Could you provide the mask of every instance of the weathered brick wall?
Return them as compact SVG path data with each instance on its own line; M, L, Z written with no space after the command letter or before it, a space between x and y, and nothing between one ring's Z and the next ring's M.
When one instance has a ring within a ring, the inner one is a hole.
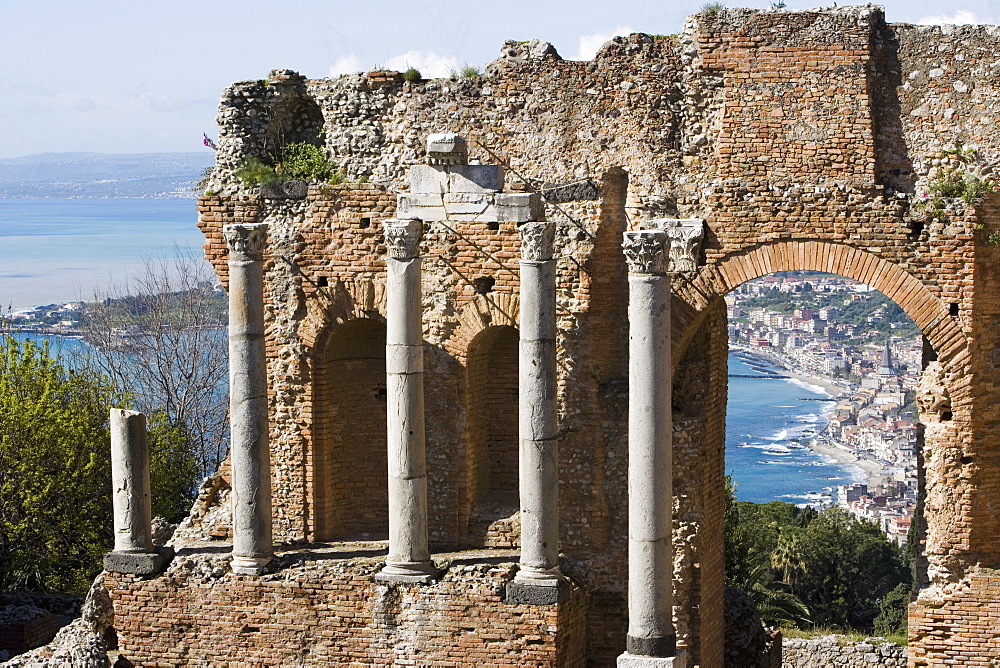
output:
M457 560L439 582L431 586L382 585L371 580L382 564L368 547L350 554L315 554L307 559L288 559L279 574L259 577L237 576L212 563L211 554L197 551L179 554L166 575L150 580L127 575L106 574L105 582L116 604L115 622L121 654L138 666L226 665L256 667L283 665L305 665L538 666L579 666L584 664L585 594L576 586L568 592L568 602L555 606L507 605L498 593L513 574L513 562L495 558L489 561Z
M723 296L748 280L780 270L809 269L834 272L874 286L895 300L919 324L943 370L951 411L924 417L925 575L911 615L911 656L961 663L973 646L977 657L1000 657L996 636L982 630L977 612L1000 598L995 572L1000 568L1000 438L1000 367L1000 252L989 235L1000 232L1000 196L973 208L954 202L948 219L931 219L921 205L923 190L948 169L965 165L954 150L975 143L980 174L1000 162L1000 138L990 131L1000 116L1000 88L993 63L1000 48L996 30L972 27L945 29L885 24L880 8L857 7L813 12L724 11L692 18L677 39L637 35L610 41L593 62L564 62L545 43L509 43L481 78L408 83L386 76L307 80L292 76L234 84L223 94L216 194L199 202L207 255L226 282L223 223L271 222L267 268L268 336L275 527L278 540L333 538L384 522L384 477L376 478L378 433L377 328L384 320L384 253L379 222L395 213L395 192L405 191L408 166L422 162L426 133L450 129L469 139L474 160L508 163L507 190L531 190L590 179L597 197L547 202L544 216L557 223L561 547L582 596L573 614L586 619L585 648L593 665L610 665L625 644L627 336L626 272L620 234L656 216L702 217L707 225L699 272L677 278L674 287L676 624L694 664L721 664L723 568L722 530L727 347ZM430 533L434 546L516 544L516 518L502 519L508 508L477 506L494 483L509 489L503 466L492 466L490 437L509 429L514 387L496 349L481 366L477 347L499 327L518 327L518 237L514 223L424 223L423 262ZM261 200L230 177L244 156L272 151L279 137L304 138L322 127L328 151L353 180L366 175L377 183L310 187L306 200ZM133 585L119 604L136 626L152 591L207 605L190 623L204 625L224 602L185 579ZM521 613L496 607L488 620L468 622L476 632ZM345 342L350 329L363 320L372 326L356 347ZM254 597L251 580L237 580L230 597ZM260 636L246 637L246 652L265 652ZM315 612L302 612L304 627L325 623ZM357 634L375 633L376 621L358 621ZM154 634L134 647L152 652ZM444 588L440 605L459 592Z

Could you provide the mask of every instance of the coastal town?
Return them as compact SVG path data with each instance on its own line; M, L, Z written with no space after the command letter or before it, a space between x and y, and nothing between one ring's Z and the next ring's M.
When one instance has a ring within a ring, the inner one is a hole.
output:
M868 482L838 486L836 502L851 514L875 522L890 539L904 545L917 505L917 457L918 435L914 396L922 360L922 341L919 331L898 306L870 287L842 277L814 272L785 272L747 282L727 297L730 349L816 381L834 397L826 426L807 445L819 453L865 470Z

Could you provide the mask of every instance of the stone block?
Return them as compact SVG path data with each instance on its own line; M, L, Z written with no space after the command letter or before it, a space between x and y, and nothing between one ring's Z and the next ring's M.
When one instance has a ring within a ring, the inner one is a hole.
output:
M544 586L512 581L505 585L505 602L509 604L540 605L554 605L564 603L569 599L569 588L567 582L561 581L555 586Z
M431 165L415 165L410 168L409 181L410 194L441 194L447 192L449 188L449 175L446 167Z
M404 193L397 196L397 218L404 219L417 219L425 221L441 221L446 219L446 212L442 195L436 194L424 194Z
M468 193L449 193L444 196L445 207L448 219L456 221L469 221L492 222L500 220L497 216L496 196L488 194Z
M144 553L111 552L104 554L103 566L106 571L139 575L152 575L162 572L169 564L175 554L172 547L166 546L157 548L155 552Z
M543 189L541 192L545 200L551 202L566 202L584 200L596 200L600 198L599 186L593 181L589 179L573 183Z
M303 180L291 180L272 184L260 185L260 194L262 198L269 199L302 199L306 197L308 192L308 183Z
M656 657L633 655L627 652L618 656L617 661L617 668L686 668L686 659L684 651L682 650L672 657Z
M504 168L500 165L456 165L449 168L448 191L454 193L497 193L503 190L504 184Z
M543 217L544 210L541 196L537 193L501 193L496 196L496 220L503 222L523 222L539 220Z

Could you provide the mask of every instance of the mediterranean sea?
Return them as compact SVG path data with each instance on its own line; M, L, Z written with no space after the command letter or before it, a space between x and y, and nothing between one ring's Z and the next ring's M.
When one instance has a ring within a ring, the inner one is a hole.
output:
M179 252L200 255L203 236L197 226L196 199L39 199L0 199L0 308L20 309L92 298L96 291L105 291L143 269L146 259L170 259Z
M736 482L736 497L742 501L764 502L776 500L799 504L817 505L834 501L835 486L865 481L865 473L859 468L843 464L819 454L807 447L808 441L824 428L836 402L821 388L795 379L766 378L767 374L781 374L783 370L744 353L731 351L729 355L729 373L726 442L726 472Z

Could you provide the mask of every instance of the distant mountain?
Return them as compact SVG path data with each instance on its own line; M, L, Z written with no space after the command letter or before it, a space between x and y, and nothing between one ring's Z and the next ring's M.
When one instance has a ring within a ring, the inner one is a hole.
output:
M49 153L0 159L0 198L186 198L194 196L193 187L205 169L214 164L214 153L209 150L195 153L148 153L126 154L78 153Z

